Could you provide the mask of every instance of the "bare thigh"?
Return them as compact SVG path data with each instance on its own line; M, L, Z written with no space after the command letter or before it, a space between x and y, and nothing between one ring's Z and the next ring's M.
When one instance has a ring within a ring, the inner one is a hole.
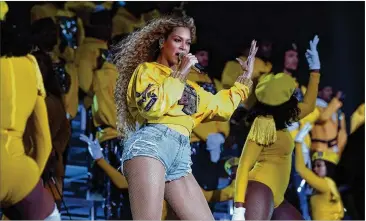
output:
M270 188L264 184L256 181L249 181L246 193L245 204L246 211L245 216L246 220L270 220L274 209L274 203L273 194Z
M162 215L162 208L164 196L165 180L165 169L162 163L158 160L150 157L138 156L124 162L124 173L126 177L129 187L128 189L132 215L134 220L160 220Z
M304 220L302 216L298 210L288 202L285 200L276 208L275 208L271 219L274 220Z
M214 220L213 216L206 200L204 196L200 187L195 179L192 174L188 175L167 183L165 185L165 198L172 208L178 217L182 220Z

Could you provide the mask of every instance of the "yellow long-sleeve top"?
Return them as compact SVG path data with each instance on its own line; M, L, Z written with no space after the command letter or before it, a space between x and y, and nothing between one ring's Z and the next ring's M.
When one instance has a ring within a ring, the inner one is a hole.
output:
M184 135L189 136L193 128L202 122L215 121L227 121L230 117L241 101L245 100L248 96L249 92L249 87L239 82L235 82L234 86L227 90L221 90L218 94L214 95L206 91L196 83L188 80L184 84L177 78L170 76L173 71L171 68L155 62L146 62L141 64L137 67L130 80L128 88L127 101L129 110L132 115L140 125L146 122L151 123L164 124Z
M294 143L292 138L287 129L277 131L277 139L275 143L269 146L263 147L252 141L247 140L244 146L240 159L237 173L235 197L235 202L245 203L245 196L247 189L248 181L251 180L263 183L271 189L274 197L274 204L276 208L283 202L285 192L287 188L289 180L291 168L291 155L294 148ZM303 118L314 110L316 98L317 97L320 74L311 72L308 85L308 89L304 97L303 102L298 105L300 112L299 119Z
M229 88L234 85L235 81L236 81L237 77L243 73L242 69L240 65L237 61L228 61L225 65L221 78L221 81L225 89ZM270 72L272 68L272 64L269 62L265 62L261 59L257 57L256 56L254 63L254 65L252 79L258 78L260 75L269 73ZM246 61L247 57L245 56L240 56L239 58L244 61Z
M92 110L94 126L99 127L104 127L99 132L98 130L96 136L100 142L111 139L116 138L118 133L117 132L116 125L117 119L116 106L114 98L114 92L116 85L117 75L117 71L116 66L108 62L105 62L100 70L96 71L94 77L93 83L93 87L95 94L93 98Z
M192 132L190 141L193 142L202 141L206 141L208 135L212 133L222 133L227 137L229 133L230 128L230 124L227 120L227 122L212 121L211 122L203 123L194 128ZM210 93L215 94L222 89L222 87L221 82L215 79L214 78L214 83L212 80L207 74L203 73L199 73L193 69L191 69L191 71L188 76L188 80L189 80L196 83L202 87L207 91L212 92Z
M77 114L78 108L79 99L78 95L79 89L78 75L77 70L74 64L75 63L66 63L65 68L66 72L70 75L71 82L69 91L64 95L63 96L63 100L66 112L71 116L71 119L75 118Z
M360 105L352 115L351 118L350 132L352 133L356 131L359 127L365 123L365 105L364 103Z
M301 144L297 143L296 142L295 165L296 170L302 178L306 180L309 185L315 189L315 193L311 196L310 201L312 212L312 216L313 220L341 220L344 214L344 210L342 200L336 185L332 179L328 177L323 178L318 176L312 171L307 168L304 162Z
M45 101L45 92L42 77L36 59L31 55L20 57L0 57L0 104L1 102L0 123L0 200L4 206L9 204L12 205L18 202L26 196L36 186L43 171L52 148L47 111ZM26 155L23 142L23 135L27 121L32 114L31 122L34 127L33 131L36 151L35 160Z
M338 134L337 140L336 140L338 148L338 154L340 157L344 149L347 141L347 137L345 117L343 113L342 113L340 129L338 132L339 121L338 123L338 115L337 110L342 106L342 102L337 99L338 98L333 98L329 104L325 107L319 105L322 103L320 99L318 99L319 104L317 106L320 112L320 115L318 119L311 132L313 140L315 139L320 140L329 141L336 138ZM312 141L311 148L312 151L317 151L321 152L330 151L335 151L329 147L327 143L318 142Z
M94 72L97 68L97 59L100 54L100 49L108 50L107 42L94 38L90 37L86 37L82 45L77 48L75 55L75 65L77 69L78 76L79 82L79 87L88 95L84 99L84 105L87 110L91 106L94 93L93 87L93 82Z

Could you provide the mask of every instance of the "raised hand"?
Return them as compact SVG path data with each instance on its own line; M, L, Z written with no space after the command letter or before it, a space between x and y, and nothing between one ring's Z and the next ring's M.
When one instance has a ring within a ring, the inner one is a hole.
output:
M103 158L103 154L98 139L95 139L93 142L93 136L94 135L90 134L89 138L83 134L80 134L80 138L78 138L88 144L88 149L90 154L94 160L100 159Z
M310 48L309 50L308 48L305 54L309 67L310 70L320 70L320 62L319 55L317 49L317 47L319 40L318 36L316 35L313 40L309 42Z
M248 78L250 79L253 73L255 57L258 50L258 47L256 47L256 43L257 43L254 39L251 44L251 48L250 49L249 54L246 61L245 62L240 59L241 58L236 58L236 59L240 64L243 70L243 77Z

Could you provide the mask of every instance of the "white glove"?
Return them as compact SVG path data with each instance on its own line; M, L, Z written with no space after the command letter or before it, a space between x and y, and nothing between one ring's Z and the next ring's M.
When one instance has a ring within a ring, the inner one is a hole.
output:
M316 47L319 41L319 39L317 35L316 35L313 40L314 41L310 41L310 51L308 48L305 54L307 60L309 65L309 69L312 70L319 70L320 68L320 61L318 52Z
M88 149L90 154L94 160L100 159L104 157L102 151L102 149L97 138L93 142L93 136L91 133L89 138L83 134L80 134L80 139L88 144Z
M210 158L212 162L216 163L220 159L221 149L221 145L224 144L225 140L225 137L220 133L213 133L208 135L206 143L206 148L210 153Z
M233 215L232 217L232 221L245 220L245 213L246 209L244 207L240 207L238 208L234 207Z
M295 138L295 142L299 143L303 143L304 139L309 132L312 128L312 125L310 123L306 123L303 128L299 131Z

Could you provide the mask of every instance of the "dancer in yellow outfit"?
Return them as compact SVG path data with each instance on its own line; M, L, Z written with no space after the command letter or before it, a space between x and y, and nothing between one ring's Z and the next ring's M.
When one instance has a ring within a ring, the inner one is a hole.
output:
M77 48L75 55L75 65L77 69L78 77L79 81L79 85L81 89L86 95L84 99L84 105L86 109L90 108L93 101L94 92L93 91L93 78L95 74L94 72L101 68L98 62L99 57L103 56L103 52L108 50L108 40L110 40L111 34L111 18L108 11L92 12L90 24L86 28L86 37L84 41L81 46Z
M299 84L296 78L298 70L298 64L299 62L297 45L294 43L289 43L287 42L274 48L273 69L273 73L282 73L286 74L290 76L295 80L296 84L295 95L299 102L303 101L306 90L305 86ZM302 214L305 220L311 220L310 216L307 197L308 186L303 184L303 179L294 171L290 179L292 190L297 194L299 201L299 206ZM287 128L290 133L292 138L294 139L298 133L301 128L308 122L312 124L316 122L320 114L319 110L316 108L312 112L303 118L296 122L294 122L290 125ZM309 133L305 138L303 144L303 154L305 161L309 168L311 167L311 158L310 154L311 138ZM294 165L294 162L291 163ZM294 160L294 154L293 157Z
M122 41L116 54L117 67L120 73L117 82L115 96L117 107L117 125L124 139L121 170L126 177L129 184L129 192L133 219L160 219L162 208L161 201L165 198L180 219L198 219L213 220L211 212L199 186L191 173L191 151L189 139L192 129L200 123L215 120L227 121L239 104L247 98L252 84L250 79L256 50L254 40L245 71L229 90L223 90L214 95L206 91L201 87L193 82L186 80L192 66L198 62L196 57L189 53L191 43L195 36L195 26L192 18L186 17L164 17L152 21L140 30L130 35ZM136 129L137 123L142 127Z
M254 220L284 219L291 220L302 219L301 216L294 207L284 200L284 195L287 188L290 176L291 166L291 158L293 150L293 140L290 134L286 128L293 122L304 117L314 110L320 76L319 72L320 64L318 53L316 47L319 40L316 35L314 39L310 44L310 50L307 51L306 55L311 72L307 91L303 102L300 104L294 94L296 87L296 83L293 78L286 74L267 75L260 80L255 90L255 94L258 100L257 104L253 108L253 112L249 120L253 120L251 128L241 156L237 174L235 198L235 204L233 220L241 220L245 219Z
M43 84L42 77L37 62L34 57L30 55L31 45L29 41L30 35L25 27L8 21L1 21L0 24L2 36L1 43L0 72L0 91L1 114L0 127L0 204L5 216L10 219L15 220L29 219L36 220L49 219L60 220L60 215L52 197L42 185L40 177L44 169L52 148L46 107L45 102L45 90ZM23 134L28 120L34 127L33 133L36 151L34 159L26 155L23 143Z
M335 171L335 167L338 162L338 157L336 153L330 152L314 152L312 159L314 172L306 167L304 161L302 154L301 145L306 135L310 131L312 126L308 123L303 127L295 138L296 148L295 168L302 178L303 178L314 188L314 192L310 199L310 201L312 212L312 218L315 220L342 220L344 213L343 203L337 187L334 181L331 177L333 177Z
M314 126L311 132L312 138L311 151L324 152L329 151L337 153L340 158L346 145L348 136L346 129L346 122L344 113L342 113L341 108L343 104L342 99L342 92L338 92L336 96L332 98L333 94L332 87L328 86L320 90L318 96L317 102L316 104L321 114Z
M88 144L88 149L90 154L95 161L98 166L102 169L121 192L126 192L128 188L128 184L126 178L116 169L107 162L104 158L98 139L93 140L92 134L89 138L81 133L80 139ZM208 191L201 189L207 201L208 202L219 202L229 200L233 198L234 194L235 183L236 182L232 181L230 185L225 188L218 190ZM171 220L175 218L175 214L172 214L172 211L167 211L171 208L168 206L166 201L164 201L163 204L162 220ZM231 176L233 180L235 180L235 172L233 172ZM124 219L128 219L124 215L120 216ZM229 166L232 167L237 167L237 164ZM127 203L128 199L124 202ZM233 168L227 168L230 170Z

